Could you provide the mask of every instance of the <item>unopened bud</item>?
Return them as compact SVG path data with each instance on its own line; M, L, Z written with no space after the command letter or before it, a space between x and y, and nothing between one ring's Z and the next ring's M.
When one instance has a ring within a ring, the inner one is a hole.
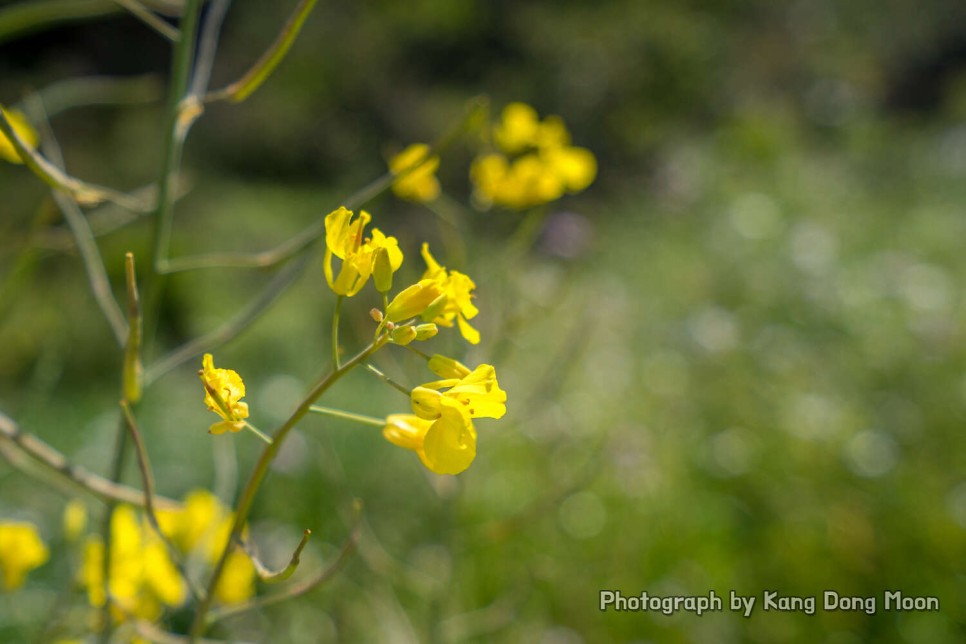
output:
M426 323L415 326L415 330L416 334L415 339L419 341L427 340L437 335L438 333L438 326L434 323Z
M407 345L417 338L417 330L412 326L409 325L397 327L391 332L390 336L393 343L403 346Z
M404 289L390 303L386 310L386 318L391 321L401 321L422 314L430 304L442 296L442 292L435 280L425 279Z
M435 354L429 359L428 363L429 369L442 378L447 379L455 379L459 380L464 378L471 373L470 369L461 363L451 358L439 354Z
M383 319L383 315L382 311L377 308L372 308L369 313L371 317L375 322L380 323Z
M380 247L376 249L373 262L373 278L376 289L381 293L387 293L392 289L393 271L388 251L385 247Z

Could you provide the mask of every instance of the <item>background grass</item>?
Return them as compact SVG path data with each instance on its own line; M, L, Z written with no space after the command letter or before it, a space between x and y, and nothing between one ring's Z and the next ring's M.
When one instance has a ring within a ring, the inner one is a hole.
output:
M436 478L369 428L313 417L302 422L257 499L252 530L268 560L281 564L305 527L316 532L303 567L323 565L346 536L352 498L366 502L361 544L344 572L306 598L227 624L219 634L282 642L361 641L959 642L964 637L963 568L966 522L963 258L966 144L958 4L802 3L523 2L454 3L425 0L408 7L386 1L319 7L279 72L246 105L213 107L193 130L184 161L192 189L177 207L174 254L264 248L295 233L383 170L389 152L443 132L471 96L486 92L495 106L521 99L565 118L577 143L597 152L602 170L596 186L553 207L531 252L508 261L506 243L522 216L503 212L473 213L460 221L469 252L464 269L477 280L483 344L467 352L452 338L441 337L433 349L495 364L510 401L504 420L479 422L480 457L460 478ZM116 424L120 357L92 300L76 253L46 248L28 236L36 217L49 235L63 228L44 190L19 167L0 167L0 409L86 467L106 472ZM310 380L327 365L331 297L317 262L265 317L217 354L217 362L245 375L253 417L263 429L282 419ZM192 362L164 376L148 393L139 414L162 493L177 497L198 486L232 495L232 454L243 477L259 449L251 435L211 438ZM166 73L167 49L127 16L25 34L0 45L0 100L14 104L27 90L76 75ZM123 108L81 108L53 118L73 173L126 189L152 181L157 170L161 107L151 103ZM57 535L65 495L0 463L0 516L35 520L56 552L25 589L0 601L0 640L30 641L71 576L69 550ZM157 352L212 329L269 280L263 272L214 270L179 275L170 282ZM758 606L748 619L727 610L702 616L599 612L599 589L660 595L755 594ZM288 7L238 2L227 22L215 82L231 80L272 37ZM446 249L433 213L384 195L367 206L406 249L409 278L419 275L418 242ZM879 612L762 612L762 591L821 596L826 589L879 599ZM322 403L373 415L405 410L406 398L361 372L338 386ZM150 221L99 240L116 290L121 288L123 252L147 253ZM444 157L441 175L448 194L465 201L468 144ZM882 593L939 596L939 613L884 612ZM373 295L348 305L344 342L358 347ZM414 385L428 374L399 351L379 363L399 380Z

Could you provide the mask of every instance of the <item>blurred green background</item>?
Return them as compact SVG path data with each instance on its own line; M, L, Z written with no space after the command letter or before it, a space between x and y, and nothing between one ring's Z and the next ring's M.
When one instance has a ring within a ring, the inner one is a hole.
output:
M553 205L532 250L508 259L507 240L524 219L520 213L466 211L459 221L468 254L460 267L477 281L483 343L467 352L450 332L431 347L470 363L493 362L510 402L504 420L479 422L479 459L459 478L437 478L370 428L316 417L302 422L257 499L252 532L269 561L281 566L304 527L316 533L303 567L329 561L347 533L352 498L366 503L360 544L345 571L308 597L229 623L215 635L276 641L443 642L962 642L966 636L966 316L962 285L966 276L966 5L951 1L764 2L372 0L318 5L288 57L262 89L241 105L213 105L192 130L183 159L188 191L176 208L173 255L267 248L297 233L385 170L386 158L410 142L432 140L458 122L472 97L488 95L494 113L516 99L564 118L577 144L594 150L601 170L591 189ZM107 472L116 425L120 359L50 195L21 167L3 164L0 175L0 410L90 469ZM118 13L1 35L0 101L7 105L65 79L101 75L139 78L133 105L78 107L51 117L70 172L126 191L153 182L159 169L168 45L128 15ZM264 429L283 419L311 380L327 366L332 297L316 261L267 315L216 354L216 362L244 375L254 420ZM260 450L251 435L209 437L196 360L168 373L150 388L138 413L162 493L175 497L202 486L231 497ZM30 641L72 574L58 525L66 494L0 463L0 517L35 520L56 553L21 592L0 599L0 641ZM270 272L220 269L179 274L170 281L153 358L219 325L269 281ZM293 3L235 2L227 16L213 86L232 82L273 39ZM408 279L419 277L418 243L447 249L437 218L425 208L382 195L366 206L406 250ZM657 595L722 595L726 610L704 615L600 612L601 589ZM407 399L366 373L355 373L321 402L372 416L407 410ZM820 597L825 589L878 599L878 612L762 612L762 592ZM147 256L151 222L141 221L98 239L113 285L122 293L124 251ZM471 142L450 148L439 172L448 196L467 203ZM364 341L374 294L347 302L343 340L350 349ZM883 592L940 597L939 612L885 612ZM430 374L400 351L377 362L402 383L419 384ZM727 610L728 590L759 598L751 618Z

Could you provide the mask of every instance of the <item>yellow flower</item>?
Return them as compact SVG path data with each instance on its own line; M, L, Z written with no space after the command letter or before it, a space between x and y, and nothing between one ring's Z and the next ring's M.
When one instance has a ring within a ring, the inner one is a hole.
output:
M479 313L472 301L475 284L467 275L454 270L448 271L437 262L430 253L428 243L423 243L422 248L422 256L428 267L421 279L435 281L443 296L436 299L421 315L425 321L452 328L455 319L463 337L473 345L480 342L480 333L467 322Z
M230 553L226 561L222 576L215 590L215 598L220 602L228 605L242 603L254 595L255 591L254 585L255 575L254 565L247 555L241 550L235 550Z
M575 193L583 190L591 184L596 176L597 168L595 156L587 149L570 146L570 135L561 118L551 115L540 121L534 109L522 103L512 103L504 109L501 122L493 127L493 139L500 151L480 155L472 164L470 174L476 198L485 206L494 204L514 209L524 209L553 201L568 193Z
M16 522L2 521L0 525L0 576L2 580L4 589L11 590L18 588L24 583L27 573L45 563L49 557L48 549L41 539L36 526L26 522Z
M111 517L110 536L111 540L110 589L112 601L118 606L114 616L119 622L129 615L153 621L161 616L164 606L179 606L185 599L185 588L179 573L169 557L165 546L158 535L137 516L133 507L123 505L116 508ZM83 584L87 587L89 603L93 606L103 606L105 601L103 570L105 547L99 536L91 536L86 544L81 574Z
M477 436L471 420L461 405L454 401L448 399L441 403L439 417L433 421L406 414L396 414L388 416L383 431L384 437L395 445L415 451L426 468L437 474L458 474L466 470L475 459Z
M411 145L390 160L389 164L391 172L395 175L406 174L393 183L392 190L400 198L418 202L427 202L432 201L438 197L440 192L440 185L435 175L439 165L439 157L434 155L429 156L429 146L421 143Z
M211 565L215 564L229 539L234 521L234 513L215 496L207 490L196 490L186 495L182 510L158 512L158 520L164 533L179 550L190 555L198 555ZM216 590L216 598L223 603L239 603L253 596L255 571L253 565L244 552L236 550L229 554L225 570Z
M493 365L483 364L470 371L463 365L454 360L447 359L442 356L434 356L438 359L434 365L447 375L466 374L459 377L453 377L428 383L413 389L411 393L411 402L414 413L421 418L430 420L440 417L444 406L453 400L462 407L470 418L486 417L500 419L506 412L506 392L500 389Z
M596 159L592 152L584 148L578 147L563 147L551 149L544 153L548 164L553 167L554 173L560 178L566 191L572 193L581 191L588 187L596 177L597 167Z
M218 414L223 420L212 425L209 429L209 433L216 434L221 434L227 431L237 432L244 428L245 424L244 419L249 417L248 404L239 400L245 396L245 385L238 373L231 369L214 368L213 363L213 358L211 354L204 354L203 359L203 368L199 373L206 392L204 401L209 410Z
M18 137L27 147L32 149L36 147L38 140L38 136L36 132L29 123L23 113L17 110L7 110L0 107L7 120ZM17 164L23 163L17 151L12 144L2 132L0 132L0 157L12 163Z
M385 235L377 229L373 229L371 238L364 238L364 229L371 219L370 214L362 210L357 218L353 218L353 212L341 207L325 217L326 245L324 269L327 282L332 290L339 295L352 296L359 292L374 272L379 249L383 249L390 274L389 281L391 285L391 273L396 271L402 265L403 257L396 238ZM342 260L338 275L334 276L332 257ZM385 276L381 276L380 281L385 282Z
M505 106L502 113L502 121L494 127L493 136L496 143L499 147L509 154L517 153L536 144L540 126L538 115L534 108L524 103L514 102Z
M119 609L114 615L118 622L133 616L154 621L160 617L165 607L181 606L186 596L184 583L168 552L168 548L150 525L131 506L117 506L111 518L111 571L110 592ZM180 510L159 510L156 517L167 540L189 560L195 559L213 566L228 540L234 518L233 513L208 491L198 490L188 494ZM216 598L223 603L236 603L246 600L254 594L254 566L242 551L232 551L226 564L225 574L216 590ZM91 536L86 544L81 574L91 605L102 606L105 601L103 574L104 546L99 537Z

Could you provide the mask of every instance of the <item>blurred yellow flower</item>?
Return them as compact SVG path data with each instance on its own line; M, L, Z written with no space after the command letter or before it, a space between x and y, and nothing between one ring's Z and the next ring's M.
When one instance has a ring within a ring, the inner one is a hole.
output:
M540 126L539 118L535 109L529 105L518 102L514 102L505 106L502 113L502 121L493 127L493 137L496 144L508 154L519 153L536 144Z
M131 616L154 621L160 618L165 607L179 607L186 599L186 586L171 558L167 547L145 518L139 516L134 508L123 505L117 507L111 517L110 593L118 609L114 614L115 620L122 621ZM229 538L234 514L207 490L197 490L188 494L179 510L159 510L156 515L162 532L171 545L188 559L194 558L213 566ZM216 599L225 604L245 601L254 594L255 567L242 551L232 551L226 564L225 574L216 590ZM104 546L99 536L90 536L86 544L80 577L92 606L102 606L105 601L103 573Z
M4 115L17 135L26 146L32 149L36 147L38 140L38 136L36 132L29 123L23 113L17 110L8 110L0 107ZM17 164L23 163L18 153L12 144L2 132L0 132L0 157L12 163Z
M43 542L35 525L25 522L0 521L0 575L2 579L4 589L11 590L18 588L24 583L27 573L45 563L49 557L48 549Z
M391 159L389 163L390 171L395 175L404 175L395 181L392 186L393 192L402 199L419 202L427 202L432 201L440 195L440 184L435 175L439 165L439 157L435 155L429 155L430 147L420 142L409 146Z
M73 499L67 503L64 512L63 521L65 538L69 541L76 541L85 531L87 524L87 511L85 503L79 499Z
M383 431L384 437L395 445L415 451L426 468L437 474L458 474L466 470L475 459L477 436L471 420L461 405L454 401L448 399L441 403L439 417L432 421L406 414L396 414L388 416Z
M145 525L131 506L117 506L111 517L110 536L111 540L110 579L109 585L112 601L116 606L115 619L122 621L129 615L153 621L161 616L164 606L178 606L185 600L185 588L180 575L168 556L165 545L153 530ZM89 602L93 606L103 606L106 601L103 572L105 547L99 536L91 536L86 543L80 579L87 589Z
M354 218L353 212L342 206L325 217L326 247L324 262L324 269L327 282L332 290L339 295L352 296L360 291L376 268L377 254L385 253L385 262L388 266L391 285L391 273L397 271L403 261L403 256L395 237L387 236L377 229L373 229L371 238L364 238L364 228L371 220L371 214L361 210L359 216ZM343 261L336 277L333 268L333 256ZM379 281L386 282L386 276L381 276Z
M452 327L455 320L463 337L472 345L480 342L480 333L467 322L476 316L479 311L472 301L475 284L468 276L455 270L449 271L440 265L431 254L427 242L422 247L422 256L427 266L422 280L434 280L443 297L436 298L421 314L424 321L433 322L441 326Z
M219 415L223 420L210 426L209 433L216 434L221 434L227 431L237 432L244 428L245 424L244 420L249 416L248 404L239 400L245 396L245 385L238 373L231 369L214 368L213 363L213 358L211 354L204 354L203 359L203 368L199 373L206 391L204 401L209 410Z
M514 209L523 209L553 201L568 193L576 193L588 187L596 177L597 167L595 156L588 149L570 146L570 136L562 120L554 115L540 121L533 107L520 103L511 103L504 109L501 121L493 127L493 139L500 151L482 154L472 163L470 174L477 199L486 206L493 204Z

